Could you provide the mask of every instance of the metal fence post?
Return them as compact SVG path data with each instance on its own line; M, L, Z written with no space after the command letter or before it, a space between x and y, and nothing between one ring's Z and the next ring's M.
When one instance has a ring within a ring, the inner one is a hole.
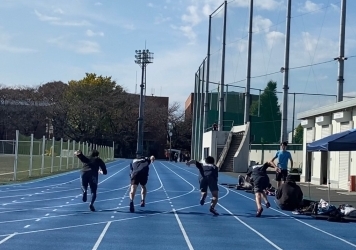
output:
M75 160L74 156L75 148L75 140L73 140L73 148L72 161L72 169L74 169L74 164Z
M32 175L33 163L33 152L34 140L34 136L35 135L31 134L31 138L30 151L30 156L29 171L29 177L33 176Z
M54 158L54 153L55 139L56 138L52 137L52 146L50 151L51 153L51 173L53 172Z
M70 145L70 141L68 138L67 143L67 154L66 159L67 157L66 162L66 169L70 168L69 167L69 159Z
M14 166L13 180L16 181L17 179L17 175L18 159L18 153L19 137L19 130L16 130L16 139L14 151L15 151Z
M41 164L41 175L43 175L44 170L44 166L45 156L44 158L45 154L45 148L46 140L45 136L43 136L42 145L42 157L41 161L42 159Z
M62 157L63 143L63 138L61 138L60 145L60 163L59 166L60 164L59 169L61 172L62 162Z

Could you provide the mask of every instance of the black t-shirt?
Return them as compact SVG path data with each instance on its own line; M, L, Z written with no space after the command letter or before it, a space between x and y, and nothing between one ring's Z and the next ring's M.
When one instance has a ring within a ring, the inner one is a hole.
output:
M132 177L138 174L138 173L149 176L148 175L149 173L149 165L151 164L151 160L148 158L144 158L140 159L134 159L132 163L130 165L130 171L131 177Z
M79 154L78 157L81 161L83 164L82 168L81 170L82 174L91 174L95 176L98 176L98 172L100 168L105 176L107 173L107 169L105 164L101 158L97 157L87 157L82 154Z
M217 166L213 164L201 163L197 161L196 163L196 167L199 169L200 177L201 178L207 177L209 178L211 177L215 179L216 180L218 180L218 168Z
M269 166L268 164L263 164L265 165L259 165L251 166L248 171L247 176L249 176L251 177L253 181L255 181L260 178L267 177L268 179L267 170Z

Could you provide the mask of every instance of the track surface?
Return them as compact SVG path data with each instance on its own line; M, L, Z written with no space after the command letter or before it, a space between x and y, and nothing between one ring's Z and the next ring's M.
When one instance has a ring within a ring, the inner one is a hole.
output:
M22 184L9 185L0 187L0 249L24 250L29 249L43 250L50 249L98 249L102 250L117 249L198 249L319 249L356 249L355 223L343 224L317 220L310 217L296 215L275 209L273 197L269 197L272 207L264 210L261 218L255 218L256 206L252 194L220 186L220 200L217 209L221 216L214 216L208 212L209 203L199 206L199 197L197 170L194 166L188 167L181 163L172 163L164 161L157 161L151 166L148 187L146 207L140 208L140 187L135 200L136 213L129 213L129 178L129 160L121 160L108 164L108 175L100 176L97 202L95 204L96 212L89 212L88 203L82 203L78 171L63 174ZM236 179L220 173L219 182L236 183Z

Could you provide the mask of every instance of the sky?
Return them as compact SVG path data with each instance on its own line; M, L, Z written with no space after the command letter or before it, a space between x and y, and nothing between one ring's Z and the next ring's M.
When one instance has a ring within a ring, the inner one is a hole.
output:
M225 1L219 0L137 0L124 1L102 0L30 0L0 0L0 84L8 86L36 86L52 81L82 80L86 72L110 77L132 93L138 93L141 75L141 67L135 63L135 50L149 49L154 55L153 63L147 66L147 95L168 96L171 103L179 102L184 109L184 103L194 88L195 73L207 55L209 16ZM332 59L339 56L340 10L340 0L294 0L292 4L289 87L289 93L307 93L336 95L337 91L338 63ZM269 80L277 81L278 91L283 91L283 74L278 71L284 66L286 17L286 0L254 0L252 48L251 88L264 89ZM229 0L227 7L227 26L225 72L225 83L240 87L229 87L229 90L242 91L246 83L247 51L249 0ZM356 1L347 1L345 56L349 58L345 63L345 72L344 95L356 96L356 84L352 82L356 75L354 68L356 61L356 26L352 26L356 21ZM221 58L223 17L224 11L221 7L212 16L210 82L221 82ZM296 95L295 113L334 102L336 97ZM293 95L289 95L288 106L288 119L292 122ZM210 84L210 90L214 91L216 84ZM258 90L252 90L252 94L258 94ZM279 94L280 103L283 97Z

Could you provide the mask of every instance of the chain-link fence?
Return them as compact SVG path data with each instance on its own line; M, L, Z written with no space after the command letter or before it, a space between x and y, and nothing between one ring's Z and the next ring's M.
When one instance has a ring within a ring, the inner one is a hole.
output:
M35 139L32 135L29 137L21 135L16 130L16 138L12 140L0 140L0 183L5 183L11 181L19 181L38 177L47 176L53 174L80 168L82 165L78 158L74 156L74 151L80 150L87 155L92 148L96 148L100 152L100 157L106 162L114 159L114 154L113 147L96 145L85 142L79 142L68 140L56 140L55 138L49 139L44 136L42 139Z

